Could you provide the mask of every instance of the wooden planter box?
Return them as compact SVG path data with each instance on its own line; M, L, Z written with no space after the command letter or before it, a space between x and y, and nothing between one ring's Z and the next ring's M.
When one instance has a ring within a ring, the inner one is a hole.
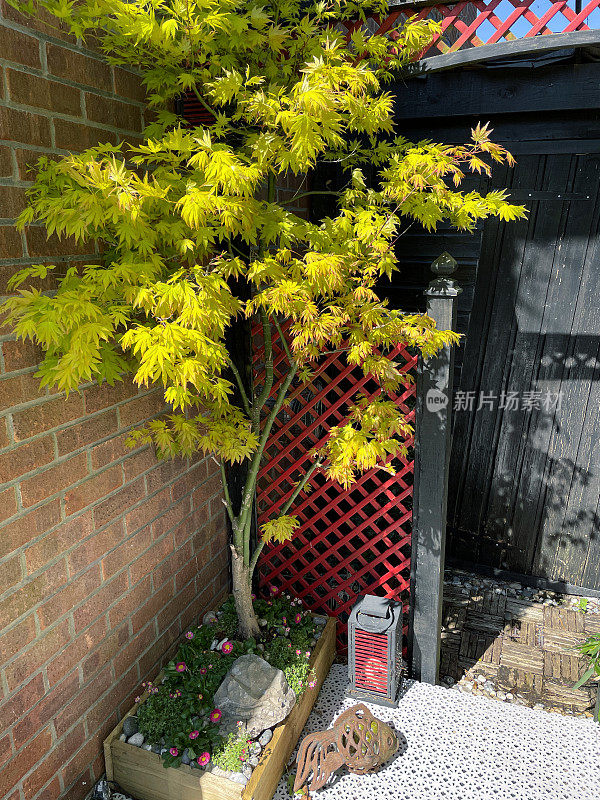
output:
M159 755L119 740L124 721L123 719L104 741L104 749L107 778L114 781L137 800L271 800L286 765L315 702L319 691L334 659L336 642L336 624L334 618L329 618L313 651L310 662L316 676L316 687L305 692L284 721L274 728L272 738L261 754L259 763L245 787L228 779L184 765L177 768L164 768ZM136 704L126 716L135 715L139 704Z

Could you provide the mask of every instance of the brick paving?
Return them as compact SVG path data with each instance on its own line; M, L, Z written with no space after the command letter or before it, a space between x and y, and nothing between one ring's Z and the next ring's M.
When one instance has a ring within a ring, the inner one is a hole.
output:
M462 575L460 584L446 583L444 595L444 624L442 636L441 676L451 676L462 690L504 698L507 693L512 700L528 706L541 705L548 709L570 714L592 716L597 690L592 683L576 690L572 687L585 669L585 662L574 647L590 635L600 633L600 612L571 607L572 599L552 594L553 599L525 596L513 585ZM487 683L477 682L478 676L485 676Z

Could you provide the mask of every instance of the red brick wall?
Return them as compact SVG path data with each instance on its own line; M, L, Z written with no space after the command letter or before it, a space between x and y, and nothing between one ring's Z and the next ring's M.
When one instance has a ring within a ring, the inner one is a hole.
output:
M84 797L104 770L100 743L130 705L142 681L154 675L184 629L225 594L228 584L226 527L219 480L212 460L159 463L149 448L130 450L124 444L127 430L162 410L160 395L138 391L127 382L113 388L90 385L69 397L41 390L33 373L40 355L31 345L15 342L6 328L0 330L0 777L0 798L31 800ZM28 167L41 154L77 150L100 141L119 141L140 134L143 114L142 93L135 75L109 66L54 27L24 18L5 4L0 6L0 296L16 266L34 261L68 262L95 255L69 242L46 241L44 230L34 226L21 236L12 223L24 204L24 190L33 174Z

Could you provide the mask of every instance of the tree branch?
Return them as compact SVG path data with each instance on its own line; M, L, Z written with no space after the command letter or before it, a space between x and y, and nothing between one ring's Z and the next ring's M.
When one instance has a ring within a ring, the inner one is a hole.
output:
M204 99L197 90L195 84L192 89L197 98L206 111L216 118L218 113L208 105Z
M258 436L260 424L260 413L266 402L273 387L274 373L271 326L268 316L265 310L261 307L259 311L263 333L265 349L265 380L262 391L257 399L252 404L252 425Z
M282 516L286 514L295 500L305 487L316 470L324 463L322 459L317 459L313 465L307 471L302 479L298 484L282 508L278 516ZM250 576L252 576L261 553L264 547L265 542L261 539L254 552L249 567Z
M259 445L254 454L249 470L245 485L244 494L241 510L237 520L239 525L244 529L252 508L253 497L261 460L271 429L287 395L288 390L295 376L298 366L294 363L284 381L280 389L275 403L267 419L263 432L259 441Z
M234 376L241 396L244 407L244 409L249 416L251 415L250 403L242 381L241 375L231 359L229 365Z
M321 196L332 195L339 197L340 192L334 191L327 191L311 190L298 195L294 195L290 200L286 201L280 201L280 205L290 204L305 197L315 195L323 195Z
M234 536L236 531L235 524L235 519L232 506L227 482L226 473L223 461L219 459L219 465L220 469L222 486L226 510L234 531Z

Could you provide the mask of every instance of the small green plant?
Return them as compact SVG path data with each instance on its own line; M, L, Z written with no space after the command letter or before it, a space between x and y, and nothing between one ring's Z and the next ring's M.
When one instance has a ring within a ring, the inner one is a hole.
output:
M296 643L285 637L277 637L270 644L266 651L266 658L270 664L282 670L290 687L298 697L302 695L306 689L311 687L315 679L309 667L309 661L311 653L310 649L301 649Z
M581 677L574 686L575 689L582 687L594 674L600 676L600 634L591 636L576 648L588 659L589 663L588 667Z
M213 761L215 765L224 770L235 772L240 772L243 763L249 758L251 741L245 733L241 729L241 723L238 723L238 729L230 733L226 740L222 740L222 744L218 747L213 756Z
M579 611L586 612L588 604L588 599L584 597L583 597L579 599L578 604Z
M175 736L181 724L185 701L181 698L170 698L168 691L157 689L151 685L149 686L150 696L139 708L137 714L140 732L144 735L145 740L156 744Z

